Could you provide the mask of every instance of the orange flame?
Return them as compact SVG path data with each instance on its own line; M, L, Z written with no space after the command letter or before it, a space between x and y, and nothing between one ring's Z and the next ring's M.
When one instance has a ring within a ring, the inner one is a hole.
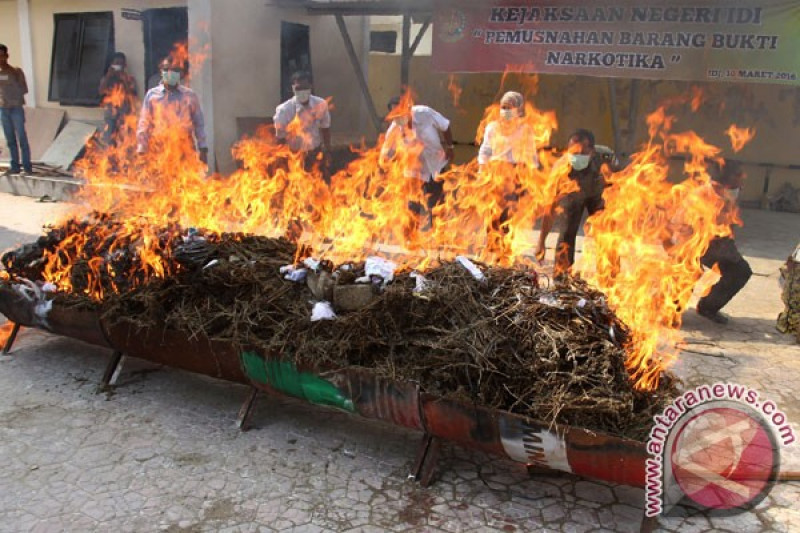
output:
M115 84L104 97L101 104L110 106L114 108L120 108L127 104L132 103L132 95L126 91L124 87L120 84Z
M535 146L546 146L557 121L553 112L540 112L529 102L517 126L524 132L515 151L524 155L525 162L512 169L494 162L479 172L476 163L455 167L440 177L445 189L445 201L434 209L433 223L427 232L422 230L426 223L420 213L409 209L409 203L426 204L419 175L423 146L412 127L392 134L395 138L381 137L376 147L354 149L360 157L331 178L331 187L325 184L319 164L307 165L304 155L274 142L270 133L244 139L235 146L232 153L242 166L227 179L207 179L186 132L188 119L172 108L158 108L146 156L133 159L136 136L121 137L113 147L90 146L78 169L90 184L81 190L79 200L99 212L117 214L122 224L111 225L105 238L116 239L115 247L135 252L140 281L172 274L177 267L164 264L165 236L159 233L164 227L197 226L211 232L239 231L277 236L294 226L304 229L304 242L313 253L336 262L357 261L379 249L405 267L418 267L438 259L454 258L457 254L473 254L478 258L506 265L526 260L522 255L527 247L522 230L531 230L534 221L569 184L562 174L552 173L553 157L547 153L540 154L541 168L529 163L537 157ZM47 256L45 278L63 291L70 291L77 276L87 295L100 300L104 297L98 277L113 277L112 260L94 261L79 254L88 237L77 227L74 233L65 238L57 250ZM414 99L407 92L390 118L411 111ZM499 106L495 103L485 113L484 125L498 118ZM504 207L510 207L508 221L496 222ZM517 199L507 198L522 190L528 192Z
M184 79L181 81L190 87L192 79L198 76L210 55L208 43L201 45L195 41L190 42L184 41L180 41L173 44L173 47L166 58L171 64L179 66L184 69ZM206 32L206 28L201 28L201 31Z
M520 85L527 97L522 116L503 120L497 102L486 109L475 139L481 144L490 128L496 136L486 140L493 154L510 154L514 157L491 157L481 166L475 160L439 175L445 194L429 222L421 214L427 209L411 210L409 204L426 205L420 170L424 148L414 128L401 128L379 138L376 147L355 146L356 159L325 183L320 163L306 161L305 155L275 141L268 131L239 141L232 151L241 168L226 178L208 179L187 132L188 124L178 109L165 108L156 114L148 154L135 159L136 136L123 134L114 146L91 145L78 167L88 184L80 190L78 201L101 213L115 213L116 217L96 238L112 242L106 257L92 257L83 250L89 236L78 223L46 259L45 278L62 291L71 291L78 281L87 297L105 299L103 279L112 281L122 273L135 274L136 283L174 275L181 266L170 258L170 243L180 238L177 227L199 227L211 233L234 231L279 236L291 228L301 228L302 252L337 263L356 261L375 253L393 258L402 268L424 268L433 262L465 255L496 265L534 264L525 254L532 246L526 239L535 221L562 196L578 188L568 177L569 166L545 149L558 125L554 112L538 110L530 100L536 89L535 76ZM671 133L674 120L665 105L648 117L650 139L622 172L609 176L605 195L606 209L590 218L583 275L607 294L609 303L631 330L627 368L640 389L655 389L661 372L674 360L679 333L675 328L702 272L698 262L714 236L728 235L736 214L721 218L724 202L712 187L706 167L709 160L719 160L720 150L691 132ZM667 180L669 156L685 153L684 181L676 185ZM408 92L388 118L407 117L415 102ZM690 104L686 96L669 104ZM134 261L117 261L118 256L134 256ZM290 125L301 133L301 123Z
M726 212L724 199L715 191L707 170L710 161L719 160L720 149L707 143L693 132L671 133L672 118L663 106L647 118L651 139L623 170L611 176L604 196L605 210L589 218L587 235L592 241L585 254L586 277L607 294L610 305L631 330L626 365L639 389L652 390L658 386L660 373L672 363L678 354L681 316L703 271L699 261L714 237L730 235L730 224L737 222L736 211ZM687 154L683 170L685 179L676 185L668 181L668 157L677 152ZM596 271L589 271L591 265L596 265Z
M7 341L10 337L15 324L9 321L0 326L0 350L4 347Z
M448 77L448 83L447 88L451 96L452 104L455 108L459 108L460 100L463 91L462 87L458 83L454 74L450 74Z
M693 112L697 112L705 101L705 93L700 87L696 86L692 86L691 89L692 98L691 99L691 109Z
M447 194L445 202L434 210L435 220L433 234L435 241L466 251L484 262L505 265L531 262L523 253L531 247L523 231L532 229L536 219L543 215L558 198L574 189L575 183L568 179L566 170L554 169L555 157L539 148L549 145L552 131L558 128L555 113L539 111L527 100L522 115L508 120L501 118L500 103L494 103L487 108L477 131L476 143L488 146L492 155L486 163L478 167L474 162L447 173L441 177ZM485 235L485 239L475 239L476 235Z
M712 288L721 278L721 272L718 264L715 263L712 268L703 273L695 289L695 293L701 298L707 296Z
M739 152L748 142L754 138L755 134L755 129L747 128L740 128L733 124L724 132L729 136L734 152Z

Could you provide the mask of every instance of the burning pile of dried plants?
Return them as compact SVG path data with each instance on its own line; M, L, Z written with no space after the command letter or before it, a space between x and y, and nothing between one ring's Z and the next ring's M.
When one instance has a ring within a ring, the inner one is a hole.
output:
M558 423L574 425L640 439L648 433L652 418L676 392L675 378L665 371L655 391L637 391L625 365L629 331L610 309L603 294L574 277L555 282L530 269L495 267L463 260L438 262L423 272L392 269L390 261L372 258L364 262L337 266L309 258L302 246L287 240L240 234L209 234L176 226L158 228L132 227L105 215L96 214L51 228L38 241L5 254L1 260L11 281L25 279L49 283L61 305L96 308L108 322L126 321L142 329L164 324L170 328L282 357L322 370L361 366L385 378L415 381L426 392ZM56 262L73 265L60 280L47 276ZM139 244L149 239L147 249L156 251L156 257L143 258ZM83 239L65 242L79 233Z

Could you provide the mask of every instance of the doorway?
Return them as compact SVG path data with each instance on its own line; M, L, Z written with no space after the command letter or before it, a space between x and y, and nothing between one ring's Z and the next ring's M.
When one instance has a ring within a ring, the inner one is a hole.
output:
M158 65L161 60L169 55L176 43L188 43L188 7L175 7L173 8L159 8L146 10L142 13L145 51L145 73L148 90L160 82L160 74Z
M310 49L310 31L307 25L281 21L281 101L285 101L292 97L291 82L292 73L302 70L312 73Z

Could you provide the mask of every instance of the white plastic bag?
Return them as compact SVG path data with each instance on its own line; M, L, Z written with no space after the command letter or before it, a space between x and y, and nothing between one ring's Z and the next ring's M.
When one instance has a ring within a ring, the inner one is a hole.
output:
M368 283L372 281L374 276L382 280L382 285L384 286L391 282L394 278L394 273L397 267L397 264L389 260L375 256L371 256L366 259L365 266L365 276L361 277L356 280L357 283Z
M326 301L320 301L315 303L312 310L311 321L332 320L336 318L337 316L330 302Z
M468 258L464 256L457 256L456 261L462 266L478 281L482 282L486 279L484 275L480 269Z
M298 268L293 265L286 265L280 268L280 272L286 280L298 283L304 283L307 275L307 268Z

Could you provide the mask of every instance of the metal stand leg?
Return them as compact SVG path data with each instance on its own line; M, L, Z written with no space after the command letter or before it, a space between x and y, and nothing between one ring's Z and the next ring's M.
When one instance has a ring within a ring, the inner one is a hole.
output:
M237 418L237 426L242 432L250 430L250 420L259 391L256 387L252 387L245 401L240 408Z
M7 355L10 351L14 343L18 333L21 327L19 323L14 323L13 328L6 342L2 351L3 355Z
M441 447L441 439L425 433L419 446L413 470L408 478L419 482L424 487L429 486L432 480Z
M122 367L123 352L119 351L115 351L112 355L107 365L100 383L97 389L98 393L107 391L116 382Z
M657 517L649 517L645 516L642 521L640 528L640 533L652 533L659 525Z

